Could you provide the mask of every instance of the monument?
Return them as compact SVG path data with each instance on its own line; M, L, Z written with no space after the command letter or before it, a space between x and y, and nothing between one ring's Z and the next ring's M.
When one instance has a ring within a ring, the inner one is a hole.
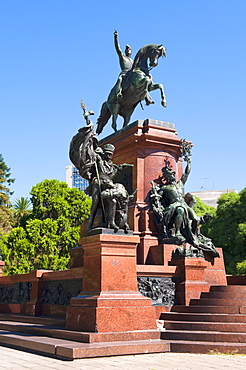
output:
M132 330L155 329L155 315L151 300L138 292L136 276L136 264L146 264L153 247L158 251L152 253L152 261L158 264L157 252L164 248L169 251L169 259L176 260L187 258L204 258L204 252L213 259L220 256L211 241L200 233L199 225L209 220L210 216L198 217L193 209L194 199L190 193L184 195L184 186L191 169L191 143L178 138L173 124L152 120L138 121L129 125L130 118L136 106L144 100L148 106L150 99L149 92L160 88L161 96L161 104L166 108L166 100L162 84L153 84L153 77L149 74L150 68L157 67L160 56L166 56L165 48L161 45L153 44L142 47L137 53L133 61L131 57L131 49L128 44L124 55L120 49L117 30L114 35L115 47L120 60L121 72L115 85L110 92L107 101L103 103L100 115L97 121L97 133L101 132L111 116L114 133L99 143L92 121L88 118L95 113L86 110L85 102L81 102L87 126L80 128L70 143L70 159L79 171L80 175L89 181L89 185L85 192L92 197L92 205L87 227L82 227L80 244L82 253L74 256L72 261L82 259L85 273L82 291L78 297L72 299L67 311L67 328L102 332ZM117 132L117 118L120 114L124 119L123 128ZM139 310L135 303L145 311L145 321L139 320ZM128 170L128 174L117 179L124 170ZM110 314L110 323L106 320L105 311ZM187 164L183 173L182 169L183 159ZM162 167L162 176L156 176ZM129 200L133 201L128 212ZM203 288L207 289L207 283L203 283ZM207 265L202 263L203 271ZM114 279L112 283L111 277L113 273ZM166 246L171 244L171 249ZM140 167L141 161L144 167Z
M161 95L161 103L163 107L167 106L163 85L154 83L149 70L157 66L160 56L166 56L164 45L152 44L140 48L133 61L131 48L128 44L124 54L121 50L117 31L114 31L114 44L119 60L121 71L114 86L102 106L95 131L91 117L94 113L81 103L85 124L72 138L69 151L70 159L79 172L90 183L85 192L93 199L89 218L83 223L78 247L71 249L71 269L63 271L33 271L28 274L0 278L0 312L30 316L46 316L62 318L65 328L57 330L45 328L51 337L59 338L59 345L51 339L50 348L58 355L69 358L91 357L108 355L164 352L170 350L170 344L161 340L156 321L178 304L180 313L183 306L187 307L191 301L200 297L201 292L208 292L212 285L227 285L222 253L216 250L211 240L201 234L199 226L209 221L211 217L208 213L200 217L194 211L195 198L189 193L184 194L184 186L191 170L191 151L192 143L179 138L174 124L152 119L140 120L130 123L131 116L137 105L145 102L147 106L153 103L150 92L159 88ZM97 134L101 133L111 116L114 133L99 141ZM123 116L123 127L117 131L117 116ZM48 349L45 337L43 352ZM36 330L27 326L25 330Z

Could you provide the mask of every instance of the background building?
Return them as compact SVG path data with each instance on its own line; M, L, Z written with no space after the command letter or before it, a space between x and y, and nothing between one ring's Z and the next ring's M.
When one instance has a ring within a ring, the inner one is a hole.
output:
M191 193L199 198L207 205L217 208L217 202L219 198L222 194L233 192L238 193L236 189L228 189L224 190L219 190L203 191L191 192Z
M79 174L79 172L76 167L72 166L74 165L68 165L70 166L66 166L66 182L70 188L77 188L82 191L84 191L89 184L87 180L82 178Z

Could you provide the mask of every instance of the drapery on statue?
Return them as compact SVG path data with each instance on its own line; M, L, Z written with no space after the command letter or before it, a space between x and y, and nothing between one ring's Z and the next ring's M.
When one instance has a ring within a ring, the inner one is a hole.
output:
M166 56L166 49L161 45L152 44L142 47L137 53L133 62L131 58L131 47L126 48L126 55L124 55L120 49L118 41L118 34L115 30L115 45L119 58L122 71L116 83L110 92L107 101L103 103L99 117L97 121L97 128L96 132L100 134L111 116L112 114L112 127L116 133L117 127L116 123L118 115L122 116L124 119L123 128L127 125L136 106L143 100L145 100L147 105L154 103L148 93L150 91L160 89L161 95L161 103L164 108L167 104L163 86L162 84L155 84L149 70L158 65L158 60L160 56Z
M91 111L87 111L84 102L81 103L87 125L79 130L77 134L71 139L69 155L71 161L78 170L81 176L89 181L89 185L85 192L92 197L92 205L89 218L88 229L92 229L95 216L100 207L102 210L103 226L117 231L119 229L129 230L129 226L127 222L128 210L128 203L133 195L129 195L127 191L123 185L119 183L114 183L113 180L117 173L125 167L133 166L128 164L117 165L113 164L112 159L115 147L111 144L105 144L102 150L98 145L98 140L94 130L94 126L92 122L89 118L90 115L95 114Z
M219 257L219 255L210 239L202 235L199 230L199 225L208 222L211 216L208 214L202 217L197 216L193 208L196 199L190 194L188 192L184 197L184 186L190 173L191 167L190 151L191 145L187 142L184 139L181 144L181 153L184 159L187 163L185 170L180 180L176 182L176 173L170 167L166 166L162 168L163 178L165 182L161 185L156 184L152 181L152 188L150 193L150 197L154 214L155 221L159 231L161 243L181 245L188 242L191 246L208 253L214 257Z

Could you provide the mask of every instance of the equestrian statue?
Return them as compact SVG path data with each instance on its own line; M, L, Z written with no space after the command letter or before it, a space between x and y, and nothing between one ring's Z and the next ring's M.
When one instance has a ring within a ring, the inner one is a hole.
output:
M100 134L112 115L112 127L116 133L117 129L117 125L116 123L118 115L122 116L124 120L123 127L127 125L136 106L144 99L147 105L154 103L148 92L159 89L161 94L161 103L163 107L167 106L163 85L154 83L150 70L158 65L158 59L162 56L166 56L166 49L161 45L152 44L142 47L135 56L134 61L130 58L131 54L131 49L129 45L126 46L125 55L123 53L120 48L118 40L118 34L116 30L114 33L114 41L116 50L119 57L121 72L116 83L110 92L107 101L103 103L99 117L97 121L97 134Z

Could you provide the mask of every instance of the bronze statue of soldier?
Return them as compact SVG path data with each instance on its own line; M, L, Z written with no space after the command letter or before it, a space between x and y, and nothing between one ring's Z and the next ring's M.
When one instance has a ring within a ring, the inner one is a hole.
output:
M131 69L133 65L133 61L131 58L132 53L132 49L128 43L125 47L125 55L122 51L120 47L118 36L118 33L115 29L114 34L114 42L115 48L119 58L119 65L120 63L121 72L119 76L115 85L117 100L118 102L122 97L122 86L126 73ZM146 105L154 104L154 102L149 93L148 92L145 98Z
M85 192L92 197L92 205L88 225L89 231L93 226L95 216L99 208L101 208L105 227L113 229L116 231L120 228L126 231L130 229L127 221L128 207L128 202L131 197L123 185L118 183L113 182L115 176L124 168L132 165L126 164L116 165L112 162L112 158L115 148L112 144L105 144L102 150L98 145L98 140L94 130L93 122L89 119L89 115L94 114L92 111L86 111L83 101L81 105L84 111L84 115L87 125L78 130L78 132L71 140L69 153L71 161L79 171L80 176L88 180L89 184Z
M94 219L100 202L101 202L105 218L106 218L107 226L108 227L118 231L119 227L115 222L116 212L116 204L117 200L120 196L124 198L124 201L128 200L128 195L124 187L118 185L113 182L114 177L125 167L130 166L126 164L116 166L111 159L112 159L115 148L112 144L106 144L101 151L96 152L96 164L92 167L91 176L89 180L89 186L86 190L86 193L92 197L92 205L89 218L88 229L92 228ZM129 227L126 219L125 222L124 229L128 231ZM124 211L127 212L127 208L124 207Z

